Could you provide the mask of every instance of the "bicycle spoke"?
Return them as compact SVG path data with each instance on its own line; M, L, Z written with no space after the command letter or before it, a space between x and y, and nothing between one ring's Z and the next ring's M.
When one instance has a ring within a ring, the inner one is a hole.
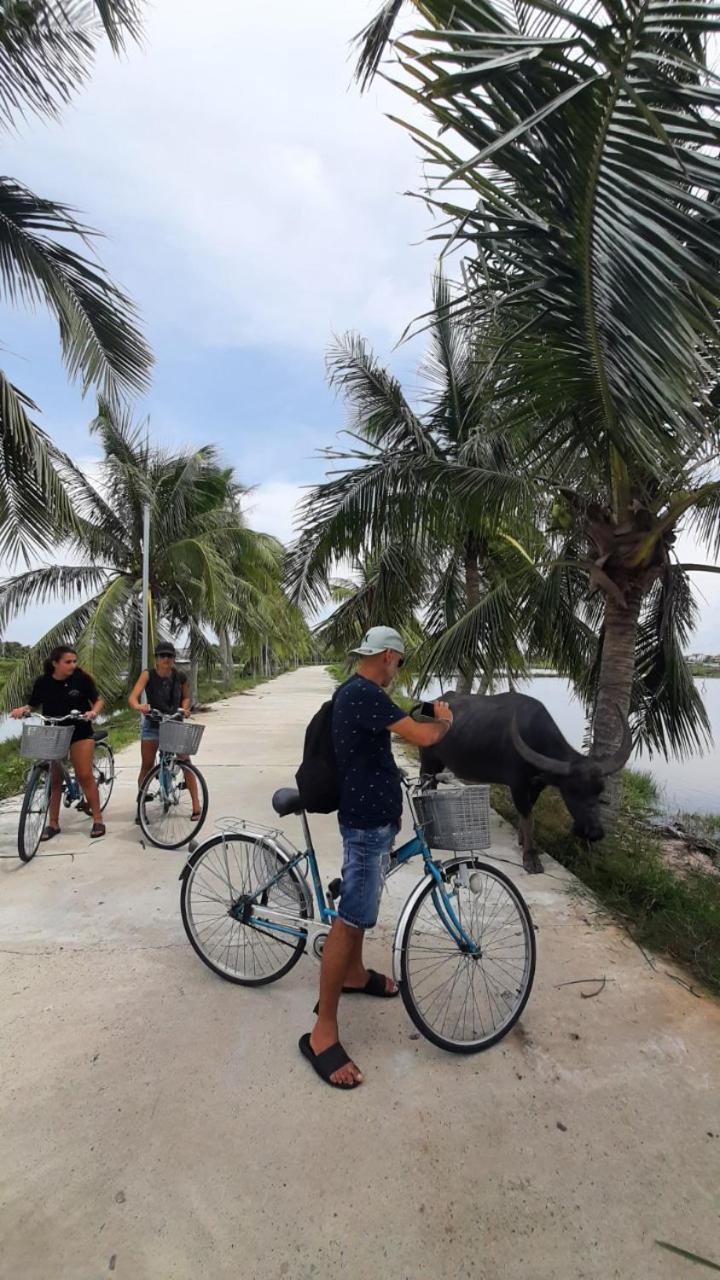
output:
M304 946L304 938L284 934L278 926L278 916L290 926L302 929L306 908L298 873L285 868L272 848L249 838L229 836L210 848L190 871L184 900L188 926L195 945L217 970L239 981L260 982L270 980L292 963ZM243 920L232 915L233 909L241 901L249 917Z
M456 866L442 886L429 885L408 924L403 939L403 995L419 1026L445 1047L477 1049L495 1041L512 1022L527 996L532 978L533 941L528 920L511 885L494 871L468 863L461 879L462 866ZM456 929L448 912L454 915L467 942L454 941Z

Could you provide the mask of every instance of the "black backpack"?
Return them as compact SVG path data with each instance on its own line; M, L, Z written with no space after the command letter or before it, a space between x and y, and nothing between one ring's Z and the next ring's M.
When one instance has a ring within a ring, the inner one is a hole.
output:
M340 689L336 689L331 699L322 704L307 726L305 735L302 762L296 774L296 781L303 808L308 812L321 813L330 813L338 810L340 799L340 786L337 769L337 764L332 735L332 721L334 701Z

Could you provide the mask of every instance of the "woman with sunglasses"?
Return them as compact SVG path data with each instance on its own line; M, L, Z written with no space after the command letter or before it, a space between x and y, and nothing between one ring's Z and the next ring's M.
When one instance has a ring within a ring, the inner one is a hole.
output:
M141 765L138 781L138 794L147 775L154 766L159 746L159 723L148 715L153 710L170 715L180 711L187 717L190 713L190 691L186 675L175 667L176 651L172 643L163 640L156 645L154 667L141 673L128 699L131 709L140 712L143 717L141 725ZM201 806L195 776L188 771L185 776L193 807L192 817L195 821L200 816ZM140 822L137 814L135 821Z

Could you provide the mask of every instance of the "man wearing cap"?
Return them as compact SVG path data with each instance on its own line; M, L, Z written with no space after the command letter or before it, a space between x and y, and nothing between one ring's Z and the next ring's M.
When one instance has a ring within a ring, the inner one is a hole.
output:
M430 746L442 739L452 723L452 713L446 702L434 702L435 723L418 723L391 701L386 692L403 662L406 647L398 630L378 625L367 632L359 646L351 651L359 660L356 674L337 691L333 705L332 732L340 786L339 822L343 843L342 885L337 917L326 941L322 959L317 1023L310 1034L302 1037L299 1047L321 1078L334 1087L353 1088L362 1083L363 1075L339 1042L337 1014L340 995L344 992L388 999L399 995L397 985L388 977L365 968L362 955L364 932L376 924L382 888L391 850L402 820L402 790L399 771L391 753L390 732L419 747Z
M160 641L154 649L155 663L153 670L142 671L128 699L129 706L142 714L141 731L141 766L138 782L139 791L148 773L154 767L159 744L159 724L147 714L153 709L165 714L174 714L180 709L186 717L190 714L190 692L186 675L175 667L176 651L174 645L167 641ZM201 808L195 776L186 770L185 777L193 806L192 813L193 820L199 818Z

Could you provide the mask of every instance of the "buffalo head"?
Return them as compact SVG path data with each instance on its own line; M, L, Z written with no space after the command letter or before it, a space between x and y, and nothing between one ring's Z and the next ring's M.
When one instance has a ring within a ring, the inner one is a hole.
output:
M522 739L515 718L511 730L513 745L522 759L534 766L548 783L557 786L573 819L573 831L576 836L594 842L602 839L604 835L599 806L605 786L605 778L618 771L626 764L632 749L632 735L626 719L621 715L623 727L623 739L616 751L605 757L584 757L575 752L570 760L555 759L533 749Z

